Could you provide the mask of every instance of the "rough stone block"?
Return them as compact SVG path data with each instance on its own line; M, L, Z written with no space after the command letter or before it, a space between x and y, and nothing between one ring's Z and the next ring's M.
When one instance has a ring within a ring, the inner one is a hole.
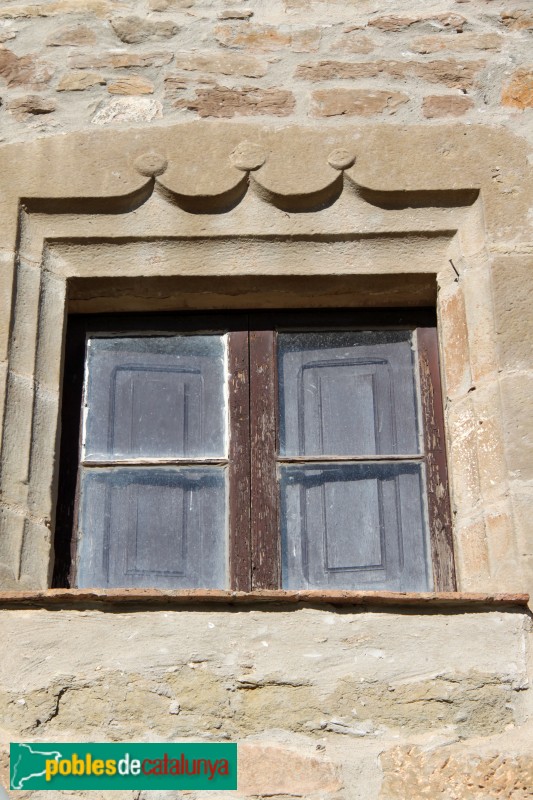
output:
M513 703L514 691L511 682L499 675L471 673L469 674L432 676L428 679L410 679L394 681L385 686L377 682L366 682L348 677L340 680L336 688L325 702L325 709L335 718L350 719L355 727L365 721L371 722L372 730L383 728L415 732L429 731L444 728L457 731L463 736L501 733L514 720Z
M531 344L533 337L533 285L531 279L533 272L533 256L525 254L496 257L492 267L493 298L495 317L495 324L500 365L503 370L533 369L533 355Z
M18 56L13 52L5 48L0 48L0 77L4 79L8 87L13 88L21 86L40 88L44 84L48 84L54 73L53 67L45 62L42 62L37 54Z
M533 523L531 511L533 507L533 488L526 485L513 485L511 489L511 499L513 510L513 518L517 550L521 565L525 591L529 592L533 597Z
M25 520L24 516L20 511L0 506L0 586L5 590L11 590L19 588L18 579L20 568L20 555L24 532Z
M338 41L337 45L340 50L347 53L360 54L367 54L374 51L378 44L370 37L358 31L345 33Z
M112 13L124 9L123 2L112 0L53 0L49 2L18 4L13 4L5 6L0 6L0 18L11 18L15 19L22 18L53 17L72 13L77 15L81 12L99 17L106 17Z
M345 116L362 116L366 117L385 113L394 114L398 108L409 100L408 96L399 92L379 90L349 89L338 88L326 90L313 91L312 98L314 102L313 116L320 117Z
M87 25L80 24L75 26L69 25L63 26L53 32L46 40L46 45L52 47L75 46L94 46L97 42L97 38L95 30Z
M531 371L502 377L500 382L502 402L504 414L504 431L507 461L510 477L524 481L533 481L533 427L531 423L533 416L533 375Z
M533 107L533 69L529 68L520 68L514 72L509 83L504 88L502 94L502 104L504 105L522 110Z
M268 67L264 62L254 56L238 53L227 53L215 51L196 52L192 51L190 52L177 53L175 63L176 67L182 70L227 75L233 75L258 78L266 75Z
M142 95L154 93L154 86L152 82L138 75L131 75L118 78L112 82L107 84L107 90L110 94L129 95Z
M197 113L202 117L225 117L257 115L288 116L295 108L295 99L292 93L283 89L264 89L246 86L236 89L223 86L214 86L206 89L196 89L196 100L186 101L178 101L179 105Z
M323 757L304 754L296 749L286 748L276 744L244 742L239 749L239 791L247 795L259 796L274 795L288 795L292 797L308 797L315 794L337 792L343 788L339 772L335 765Z
M294 26L259 25L252 23L238 23L234 24L219 24L215 30L215 38L222 46L253 50L260 52L288 49L297 53L316 51L320 43L320 29L314 28L300 29Z
M508 29L516 31L525 30L533 30L533 12L528 8L516 8L501 12L501 18L502 22Z
M190 8L194 6L195 0L149 0L148 6L151 11L162 12L169 10Z
M109 52L107 53L101 53L73 55L68 60L69 66L74 69L119 69L153 67L161 67L167 64L173 59L173 52L141 52L137 53L131 52Z
M454 399L464 396L471 387L471 382L468 335L464 298L461 288L456 283L453 290L442 294L440 300L440 315L441 339L443 351L443 362L441 366L445 376L444 387L447 398Z
M38 95L26 95L7 102L7 109L16 117L20 119L24 119L30 116L49 114L55 111L57 106L53 99L49 99Z
M474 102L471 98L460 95L440 95L438 96L428 96L424 98L422 107L424 116L429 119L447 117L458 117L463 115L474 107Z
M409 46L409 49L420 54L430 54L445 51L465 52L474 51L497 51L501 49L503 42L503 37L495 33L478 34L474 33L461 33L461 35L455 35L437 34L431 35L417 39Z
M491 798L498 800L526 800L530 795L530 789L533 784L533 756L508 754L497 750L489 755L478 753L462 746L450 746L429 750L415 746L400 746L381 755L380 761L384 776L379 800L425 800L429 797L445 800L458 800L462 798L470 800L487 800Z
M462 32L467 21L464 16L454 13L442 13L442 14L413 17L401 17L393 15L375 17L368 22L368 26L377 28L382 31L389 32L397 32L414 26L418 26L428 24L433 27L439 27L445 29L453 29L458 32Z
M460 62L450 58L425 62L407 61L345 62L333 60L328 60L301 64L296 71L296 77L313 81L340 79L346 79L350 80L388 76L395 79L419 78L430 83L441 83L451 88L470 89L476 84L478 72L485 66L485 62L479 60Z
M237 20L248 20L253 16L254 12L250 9L235 9L227 9L223 10L218 13L218 18L222 20L236 19Z
M451 464L450 479L452 490L452 498L455 506L463 510L464 514L472 515L479 511L480 501L480 488L478 446L477 436L479 423L471 397L454 402L449 408L447 416L449 437L448 442L448 448Z
M505 459L502 435L500 394L498 380L486 382L470 394L475 421L475 433L477 445L477 454L479 482L483 505L486 511L491 504L502 499L507 490L507 476L505 466Z
M20 579L22 586L30 586L34 589L45 589L49 587L52 573L51 548L51 533L49 524L47 525L29 520L25 524L20 557Z
M91 121L95 125L104 125L116 123L135 122L148 122L163 117L162 106L160 101L143 97L119 97L108 103L101 105Z
M171 20L160 20L152 21L135 16L129 16L127 17L118 17L111 20L111 25L115 33L120 40L129 44L136 44L148 41L159 41L171 38L179 31L179 26Z
M87 72L83 70L76 70L63 75L56 89L57 92L68 91L84 91L99 85L105 85L106 81L102 74L94 72Z

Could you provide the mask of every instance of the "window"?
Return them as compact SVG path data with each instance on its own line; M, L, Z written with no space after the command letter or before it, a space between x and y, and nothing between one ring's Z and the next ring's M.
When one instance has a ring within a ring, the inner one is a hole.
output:
M434 312L418 311L240 312L225 316L178 313L153 317L128 315L72 317L69 323L65 369L59 496L57 515L55 585L174 588L290 589L427 591L455 589Z

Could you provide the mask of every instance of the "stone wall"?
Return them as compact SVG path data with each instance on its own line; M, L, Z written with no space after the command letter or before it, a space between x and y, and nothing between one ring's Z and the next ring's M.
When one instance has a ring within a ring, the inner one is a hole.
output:
M11 1L0 4L0 79L2 86L2 135L5 141L96 126L121 126L145 122L160 124L197 118L257 116L269 120L343 124L368 120L409 124L459 118L469 123L494 122L528 134L528 124L521 112L533 105L533 80L531 48L533 13L529 2L491 0L446 0L416 3L399 0L388 5L371 0L355 3L344 0L147 0L44 0L35 3Z
M252 607L245 610L176 610L104 614L90 609L74 611L20 610L2 612L2 633L11 642L0 667L0 749L0 780L6 780L6 743L13 731L23 741L93 741L194 740L239 741L241 764L238 793L179 793L179 797L265 797L326 800L418 800L437 797L443 800L527 800L533 787L532 728L526 721L532 711L526 650L530 621L522 612L496 611L482 613L345 613L301 607L264 610ZM114 800L158 800L156 793L112 793ZM16 800L45 800L50 793L13 792ZM88 800L100 800L100 794L87 793ZM163 794L173 800L178 794Z
M43 0L34 4L7 0L0 4L0 182L0 420L3 424L0 512L0 699L0 785L7 785L8 741L238 740L242 759L239 798L334 800L526 800L533 787L531 614L522 604L424 609L392 606L387 610L309 604L228 606L122 606L70 597L52 605L46 598L50 583L64 328L66 312L189 308L316 307L437 304L439 322L457 568L461 591L518 592L533 587L532 289L533 230L529 143L533 142L532 11L530 1L473 0L379 3L372 0L133 0ZM113 793L109 800L165 800L154 793Z

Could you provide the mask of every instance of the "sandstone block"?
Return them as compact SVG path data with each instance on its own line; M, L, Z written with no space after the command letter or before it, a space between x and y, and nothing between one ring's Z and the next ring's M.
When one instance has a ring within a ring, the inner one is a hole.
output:
M161 67L167 64L173 59L173 52L150 52L146 53L120 52L109 52L99 55L90 53L71 56L68 60L69 66L75 69L103 69L110 68L115 69L130 68Z
M432 96L428 96L424 98L422 107L423 113L426 118L457 117L461 116L474 107L474 102L471 98L461 95L436 95Z
M149 0L148 6L151 11L162 12L172 9L184 9L193 7L195 0Z
M497 258L492 267L493 295L496 331L500 365L503 370L533 369L533 355L531 344L533 337L533 286L531 279L533 268L533 256L515 255Z
M251 18L253 15L253 11L250 9L228 9L222 11L218 13L218 18L222 20L234 19L241 20L245 20Z
M7 107L17 118L23 118L27 116L53 113L56 109L56 104L53 100L42 97L38 95L28 95L11 100L7 103Z
M419 18L406 17L402 17L394 15L389 15L387 16L382 16L369 21L367 26L378 28L379 30L396 32L409 27L417 22Z
M79 25L77 26L65 26L54 32L46 41L47 46L81 46L86 45L90 46L96 44L97 40L96 34L94 30L86 25Z
M501 14L502 23L510 30L533 30L533 11L530 9L514 9L510 10L504 11Z
M452 35L440 34L431 35L417 39L410 45L410 49L421 54L429 54L441 51L453 51L460 52L481 50L479 51L495 51L501 49L503 38L497 33L478 34L466 32L459 35Z
M185 52L177 54L175 63L178 68L187 71L195 71L218 74L248 77L263 77L267 72L267 66L255 56L237 53L222 53L215 51L207 51L205 52Z
M315 106L313 110L315 117L327 117L344 115L349 116L370 116L386 112L393 115L398 107L408 101L409 97L403 93L378 90L350 89L337 88L337 89L315 91L312 96Z
M22 18L49 17L72 13L76 14L83 13L89 13L99 17L106 17L110 14L124 8L124 3L113 0L57 0L53 2L49 2L7 5L0 6L0 18Z
M469 752L461 752L457 747L445 747L426 751L419 747L404 746L395 748L383 754L380 759L384 777L379 800L424 800L429 797L445 800L457 800L462 797L469 800L487 800L491 798L521 800L531 797L530 789L533 784L533 757L525 755L508 755L498 752L488 756Z
M323 61L303 63L296 70L296 77L307 80L314 81L341 79L353 80L363 78L370 78L377 77L381 72L385 71L385 64L390 62L345 62L333 60L323 60Z
M111 25L118 38L122 41L130 44L141 43L150 40L163 40L171 38L178 32L179 28L172 20L158 20L154 22L135 16L129 16L127 17L121 17L111 20Z
M16 512L0 507L0 584L3 589L14 589L18 588L17 583L20 565L19 561L24 531L25 521L23 516L20 512Z
M533 381L530 376L531 373L519 373L502 378L500 382L502 402L504 413L504 433L506 445L507 463L510 472L516 477L525 482L533 480L533 428L531 424L533 417Z
M32 55L18 56L11 51L5 48L0 48L0 75L6 82L8 87L27 86L37 86L48 83L55 72L52 67L40 61L37 55Z
M320 42L320 31L316 28L297 29L294 25L290 29L286 26L261 25L246 23L239 24L222 24L217 26L215 30L215 38L222 45L226 47L246 49L261 51L272 51L288 49L298 53L314 51L318 49Z
M343 787L336 766L327 759L309 755L274 744L243 742L239 749L239 790L247 795L261 796L274 795L289 795L293 797L308 797L317 793L337 792Z
M295 102L293 94L287 90L270 88L264 89L253 87L245 87L234 89L218 85L204 89L198 89L196 93L196 99L191 101L183 101L187 109L197 112L201 117L232 117L238 115L262 115L287 116L294 110Z
M471 380L469 360L469 347L464 295L461 290L457 289L454 293L441 297L441 309L440 322L442 335L445 377L445 387L446 397L452 399L466 395L471 385Z
M443 59L428 62L398 61L348 62L329 60L301 64L296 71L296 77L314 81L340 79L354 79L371 78L386 75L396 79L404 79L408 77L417 77L432 83L442 83L451 88L471 88L475 83L477 74L485 65L485 61L475 61L459 62L454 59Z
M372 39L368 36L357 32L355 33L345 33L338 41L338 47L344 52L358 54L367 54L371 52L375 49L375 45Z
M442 675L424 679L394 682L384 686L381 682L363 681L349 676L341 679L324 704L328 719L351 719L356 724L370 722L375 726L422 732L452 726L464 734L483 735L502 732L513 719L512 701L513 691L510 681L498 675L472 673L467 675Z
M105 85L106 81L104 77L99 73L81 70L79 71L74 71L64 74L55 91L83 91L98 85Z
M25 528L20 557L21 563L21 580L29 582L34 586L46 589L49 585L51 577L51 534L49 520L46 525L27 520Z
M182 98L183 93L188 87L188 85L181 75L168 75L164 80L164 91L165 99L171 102Z
M508 85L503 89L502 98L502 104L511 107L516 108L521 110L533 107L533 68L520 68L514 72Z
M382 16L373 19L368 22L368 27L374 27L387 32L397 32L421 24L427 23L437 27L448 29L453 29L461 33L467 21L463 16L453 13L444 13L440 14L420 17L401 17L393 15Z
M448 428L450 435L448 442L448 448L453 466L450 477L453 501L456 507L463 510L468 515L469 519L479 512L480 494L480 487L478 443L477 435L479 424L471 397L467 397L452 404L448 410Z
M101 106L90 122L97 125L105 125L113 123L134 122L147 122L163 116L161 103L153 99L138 97L123 97L115 99L109 103Z
M154 86L149 80L137 75L128 76L122 77L113 82L108 84L107 89L110 94L130 95L137 95L152 94L154 91Z

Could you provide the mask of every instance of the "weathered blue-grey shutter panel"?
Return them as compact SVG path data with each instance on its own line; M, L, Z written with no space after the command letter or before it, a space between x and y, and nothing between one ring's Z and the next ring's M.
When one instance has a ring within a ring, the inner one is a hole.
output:
M226 455L224 379L225 374L223 337L211 335L194 336L94 337L90 340L88 351L87 417L85 455L89 459L156 457L221 457Z
M410 591L427 591L430 587L427 565L425 509L423 503L421 464L407 463L392 463L292 466L281 466L282 565L283 587L288 589L301 588L360 589Z
M131 336L94 336L88 343L87 413L84 462L105 461L108 467L82 466L77 568L78 586L183 588L206 587L226 588L227 575L226 468L210 466L164 468L155 464L143 464L143 459L174 458L196 459L226 456L225 344L222 335ZM112 462L133 458L139 463L129 468Z
M98 586L121 587L194 588L226 588L227 555L226 548L225 467L210 467L200 468L130 468L82 469L77 584L80 588Z
M375 456L415 455L420 452L417 393L410 331L283 333L278 335L280 428L280 454L285 457L366 457L364 462L281 465L282 577L284 588L330 588L421 591L431 588L428 567L426 514L420 462L371 462Z
M419 439L417 425L417 408L410 331L405 331L373 332L281 333L278 337L280 407L280 455L285 456L324 455L371 455L413 454L419 452Z

